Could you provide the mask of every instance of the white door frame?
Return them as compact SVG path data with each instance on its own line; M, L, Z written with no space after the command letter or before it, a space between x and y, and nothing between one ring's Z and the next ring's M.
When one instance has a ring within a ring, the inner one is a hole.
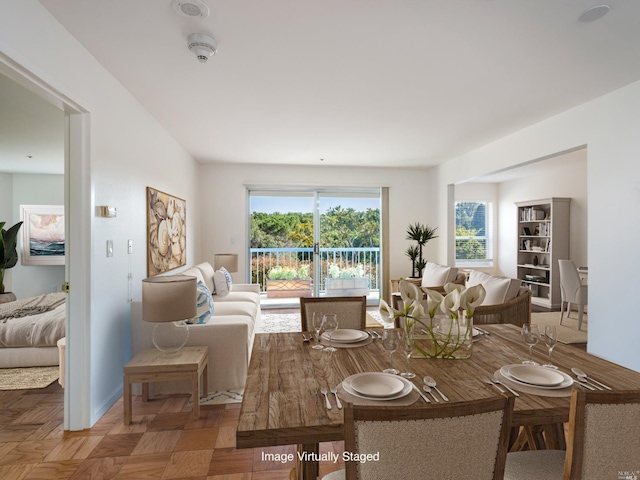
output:
M65 281L70 283L71 291L67 297L66 338L66 371L64 395L64 430L80 430L90 427L90 333L91 303L91 230L93 202L89 156L89 110L66 93L31 66L25 67L29 62L0 51L0 72L53 104L65 112L65 218L66 242Z

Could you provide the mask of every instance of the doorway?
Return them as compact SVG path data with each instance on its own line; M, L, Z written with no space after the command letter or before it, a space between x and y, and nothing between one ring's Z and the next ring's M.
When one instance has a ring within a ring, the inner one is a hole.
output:
M249 189L249 251L248 274L252 282L260 284L263 308L282 308L298 306L301 296L323 296L366 295L370 305L377 305L380 297L382 256L381 189L332 188L294 189L277 188L269 189L261 188Z

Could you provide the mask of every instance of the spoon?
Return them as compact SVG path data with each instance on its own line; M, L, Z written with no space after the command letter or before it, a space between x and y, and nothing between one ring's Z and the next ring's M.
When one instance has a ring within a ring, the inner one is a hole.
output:
M608 390L612 390L610 387L595 380L587 376L587 374L578 368L574 367L571 370L575 375L579 377L583 377L584 379L589 380L597 386L600 386L598 389L602 390L601 386L607 389Z
M581 385L590 390L596 390L596 388L590 385L584 377L578 376L577 375L577 380Z
M426 375L423 379L424 383L425 384L430 387L433 387L438 393L442 398L445 401L449 401L449 400L437 387L436 381L431 377Z
M438 403L440 402L439 400L432 391L430 387L426 385L424 385L423 388L424 391L428 393L433 397L434 401Z

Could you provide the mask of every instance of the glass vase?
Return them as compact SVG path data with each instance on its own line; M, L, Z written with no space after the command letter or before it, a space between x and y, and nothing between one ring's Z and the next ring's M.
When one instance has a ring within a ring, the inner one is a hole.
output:
M446 315L436 316L432 319L427 319L424 326L414 328L414 341L415 349L412 358L431 358L464 359L470 358L472 354L473 340L473 317L467 317L462 311L457 319Z

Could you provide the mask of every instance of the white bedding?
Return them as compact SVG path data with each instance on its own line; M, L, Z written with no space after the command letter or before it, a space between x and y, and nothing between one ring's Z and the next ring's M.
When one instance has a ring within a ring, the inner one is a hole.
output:
M52 310L45 312L18 318L11 318L4 320L0 320L0 348L27 347L44 347L46 346L55 347L58 340L65 336L65 304L63 303Z

